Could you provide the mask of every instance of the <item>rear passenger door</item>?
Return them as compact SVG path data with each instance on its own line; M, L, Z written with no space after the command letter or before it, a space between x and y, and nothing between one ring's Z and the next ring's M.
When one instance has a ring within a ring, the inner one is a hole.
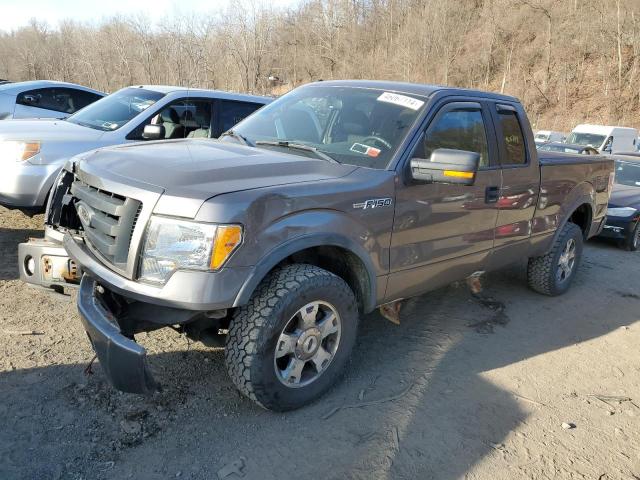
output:
M231 100L218 100L216 110L216 119L213 138L219 137L224 132L228 130L245 118L263 106L262 104Z
M496 205L498 210L498 219L495 237L495 245L496 249L507 246L515 247L519 244L525 245L531 234L532 222L539 194L540 172L539 167L529 155L529 142L533 140L526 137L525 132L530 131L527 120L522 111L517 110L513 105L493 104L491 109L497 135L503 181L501 191ZM517 248L514 254L518 255L521 249Z

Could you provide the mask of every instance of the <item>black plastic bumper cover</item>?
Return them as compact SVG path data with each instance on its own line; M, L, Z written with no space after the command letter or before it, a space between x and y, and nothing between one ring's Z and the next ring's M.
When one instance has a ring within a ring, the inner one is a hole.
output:
M156 391L158 387L149 370L146 359L146 350L130 338L125 337L121 332L115 317L102 306L95 296L96 281L85 274L81 281L78 299L78 308L84 328L88 335L104 372L112 385L117 389L125 392L141 394L148 394Z
M605 225L600 235L603 237L624 240L634 228L635 224L632 218L606 217Z

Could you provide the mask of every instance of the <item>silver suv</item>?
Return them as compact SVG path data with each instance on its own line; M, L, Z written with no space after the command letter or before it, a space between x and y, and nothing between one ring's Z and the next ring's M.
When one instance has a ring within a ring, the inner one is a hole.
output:
M83 86L66 82L43 80L16 82L0 81L0 120L30 118L65 118L108 94Z
M198 90L167 86L140 86L125 88L101 99L63 120L37 120L5 121L0 123L0 158L3 164L3 174L0 178L0 204L10 208L17 208L29 213L42 211L44 207L55 178L67 159L77 154L102 147L144 140L216 137L242 119L272 100L271 98L209 90Z

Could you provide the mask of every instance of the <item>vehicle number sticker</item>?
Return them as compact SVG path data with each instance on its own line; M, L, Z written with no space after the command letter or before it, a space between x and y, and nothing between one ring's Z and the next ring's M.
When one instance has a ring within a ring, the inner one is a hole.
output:
M420 100L410 97L402 95L389 92L385 92L377 98L378 101L390 103L414 110L417 110L423 106L424 102Z
M377 148L369 146L359 143L354 143L350 149L351 151L372 157L376 157L380 154L381 150Z

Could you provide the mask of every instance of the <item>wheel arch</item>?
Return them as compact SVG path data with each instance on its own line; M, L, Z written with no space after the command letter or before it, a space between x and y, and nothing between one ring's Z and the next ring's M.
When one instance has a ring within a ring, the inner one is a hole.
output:
M306 263L314 265L329 271L341 277L352 289L358 301L360 312L367 313L375 309L377 294L377 279L374 266L365 249L349 238L335 234L313 234L296 238L282 244L269 252L254 267L250 275L241 288L234 302L234 307L246 304L257 287L268 274L276 268L292 263Z
M591 226L591 222L593 218L593 208L589 198L582 198L574 203L572 207L566 210L554 233L546 250L545 253L550 251L565 225L570 222L576 224L581 229L583 236L583 240L587 241Z
M591 227L593 216L593 208L591 204L585 201L576 206L565 221L563 225L569 222L576 224L582 231L584 240L587 240Z
M581 230L583 234L583 239L586 241L589 237L594 216L595 190L591 184L585 182L573 188L562 205L559 214L560 219L558 222L556 230L550 240L548 246L545 250L545 253L551 249L561 232L563 227L569 222L575 223Z

